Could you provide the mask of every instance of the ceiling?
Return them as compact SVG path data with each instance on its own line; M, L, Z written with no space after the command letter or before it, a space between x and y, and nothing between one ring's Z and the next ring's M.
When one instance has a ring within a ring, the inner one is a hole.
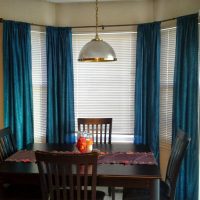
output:
M54 3L75 3L80 2L78 3L91 2L95 2L95 0L44 0L46 1ZM142 0L97 0L100 2L112 2L116 1L120 2L127 1L144 1Z

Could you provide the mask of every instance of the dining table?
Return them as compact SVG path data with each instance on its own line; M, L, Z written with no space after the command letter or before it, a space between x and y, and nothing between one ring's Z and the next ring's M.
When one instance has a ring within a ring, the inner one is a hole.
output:
M105 155L108 155L108 158L103 159L98 163L97 170L97 186L120 187L139 188L150 189L150 199L155 200L160 200L160 178L161 180L160 168L153 157L153 162L143 159L138 159L137 155L143 156L145 158L151 152L150 148L146 145L142 144L122 143L114 143L110 144L93 144L93 150L100 152ZM8 159L0 164L0 178L3 182L8 183L14 183L37 184L40 182L38 168L35 160L27 159L18 160L8 158ZM27 146L27 148L22 151L29 152L33 152L37 150L52 152L73 152L75 148L75 144L53 144L39 143L35 143ZM121 155L119 163L113 159L113 155ZM136 155L136 160L132 160L132 155ZM124 154L126 158L122 159ZM109 155L112 158L109 161Z

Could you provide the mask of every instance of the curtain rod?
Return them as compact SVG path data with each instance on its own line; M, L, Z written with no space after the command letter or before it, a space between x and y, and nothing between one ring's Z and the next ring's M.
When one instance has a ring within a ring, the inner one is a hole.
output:
M137 26L140 24L118 24L114 25L100 25L97 27L101 27L103 29L106 27L117 27L132 26ZM94 28L97 26L72 26L71 28L73 29L80 28ZM34 23L30 23L30 25L42 27L46 27L47 25L38 24ZM168 19L159 21L160 22L165 22L175 20L178 18L172 18ZM2 18L0 18L0 23L2 23L4 19ZM150 23L152 22L147 22Z

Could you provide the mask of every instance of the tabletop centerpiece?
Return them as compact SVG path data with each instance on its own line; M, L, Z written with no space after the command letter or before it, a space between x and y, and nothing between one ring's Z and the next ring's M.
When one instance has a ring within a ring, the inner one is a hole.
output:
M77 138L76 148L77 148L79 152L83 153L87 153L92 152L93 148L93 138L91 133L88 133L84 131L82 134L82 132L78 133L78 138L77 136L78 140Z

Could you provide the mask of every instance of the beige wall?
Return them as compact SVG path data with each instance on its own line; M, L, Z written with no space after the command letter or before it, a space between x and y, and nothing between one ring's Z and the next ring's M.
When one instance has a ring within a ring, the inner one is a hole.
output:
M0 16L1 18L32 23L50 25L68 26L91 25L95 25L95 3L78 3L60 4L56 4L50 3L44 0L0 0ZM141 1L136 0L136 1L107 2L99 2L99 24L118 24L141 23L150 22L150 21L167 19L170 18L189 14L200 11L200 0L139 0Z
M153 21L153 9L154 7L153 0L146 1L142 0L138 1L110 2L103 2L99 3L99 25L119 24L123 24L140 23L151 21ZM95 3L73 3L69 4L58 4L56 7L56 11L57 15L56 19L56 23L61 26L74 26L91 25L95 25Z
M37 0L0 0L0 17L4 19L14 20L19 21L31 23L41 24L48 25L55 25L56 17L55 9L55 5L54 4L43 1Z
M197 12L200 10L200 0L141 0L139 1L133 1L111 2L103 2L99 3L99 25L120 24L135 24L156 21L173 18ZM69 4L56 4L56 24L60 26L74 26L95 25L95 3L71 3ZM123 29L128 30L135 30L135 27L125 27ZM74 32L79 31L83 31L83 29L73 29ZM172 22L163 25L168 25L175 24ZM123 28L117 28L113 30L120 30ZM90 32L90 29L85 30ZM105 31L109 30L107 27Z
M171 148L169 144L168 146L162 147L160 147L160 163L161 169L160 167L162 179L164 180L165 178L166 171L169 158L171 152Z
M199 12L200 8L200 0L162 0L155 0L155 5L154 16L155 20L161 20L178 17L178 16L182 16L190 14L197 12Z

